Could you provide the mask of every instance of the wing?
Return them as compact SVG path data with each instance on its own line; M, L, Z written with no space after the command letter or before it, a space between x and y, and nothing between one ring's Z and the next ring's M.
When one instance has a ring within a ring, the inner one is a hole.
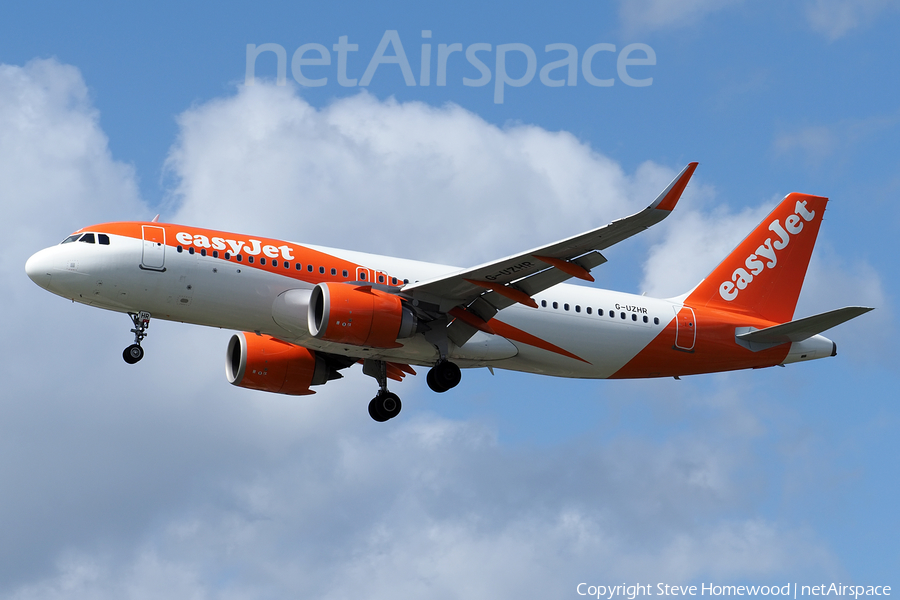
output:
M654 202L642 211L593 230L518 254L433 279L403 286L402 294L411 297L422 310L435 316L449 315L455 319L448 328L448 336L458 345L464 343L479 329L490 332L486 324L497 312L517 302L537 308L531 296L573 277L594 281L589 270L607 261L600 251L626 239L661 221L671 213L680 198L698 163L692 161L659 195Z

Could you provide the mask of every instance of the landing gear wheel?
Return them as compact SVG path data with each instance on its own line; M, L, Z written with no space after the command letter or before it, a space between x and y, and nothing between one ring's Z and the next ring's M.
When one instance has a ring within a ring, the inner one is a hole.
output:
M430 369L426 377L426 381L429 387L435 392L442 393L457 386L461 379L461 372L459 368L456 364L449 361L442 361Z
M123 358L127 364L135 364L143 358L144 354L142 347L137 344L133 344L125 349L123 352Z
M146 330L149 326L151 316L149 312L143 311L137 313L128 313L133 322L134 326L131 330L134 335L134 343L123 351L123 358L127 364L135 364L143 358L144 352L141 346L141 342L147 335Z
M380 392L377 396L370 401L368 408L369 413L372 419L378 422L384 422L398 415L401 409L402 404L399 398L396 394L389 392Z

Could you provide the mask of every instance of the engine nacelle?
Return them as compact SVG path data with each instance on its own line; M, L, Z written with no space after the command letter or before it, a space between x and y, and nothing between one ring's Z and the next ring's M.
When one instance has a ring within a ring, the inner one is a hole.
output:
M308 315L311 290L305 289L292 289L279 294L273 303L272 312L273 319L276 323L287 331L295 334L304 335L308 332Z
M311 335L322 340L353 345L380 348L393 348L401 346L395 340L411 337L416 334L417 320L414 313L404 305L398 296L364 285L340 283L319 283L313 290L309 301L308 318L308 327Z
M315 393L309 386L324 384L330 379L339 378L340 374L328 367L324 359L309 349L284 342L271 337L240 333L232 336L229 342L226 359L226 377L231 384L241 387L276 393L292 395L306 395Z

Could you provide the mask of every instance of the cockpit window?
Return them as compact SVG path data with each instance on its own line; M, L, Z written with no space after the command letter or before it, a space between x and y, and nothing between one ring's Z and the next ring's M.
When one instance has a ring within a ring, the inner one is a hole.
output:
M81 238L81 234L75 234L68 237L61 242L61 244L64 244L73 242L77 241L80 236Z
M84 233L79 242L89 243L91 244L95 243L95 237L93 233Z
M98 234L98 240L99 244L104 245L109 245L110 243L109 236L106 234L99 233L101 234Z

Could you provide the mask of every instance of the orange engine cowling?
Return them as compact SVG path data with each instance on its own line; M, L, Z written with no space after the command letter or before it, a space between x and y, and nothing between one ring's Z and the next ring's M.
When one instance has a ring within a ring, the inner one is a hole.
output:
M319 283L313 290L309 300L308 325L310 334L319 339L327 341L379 348L393 348L401 346L395 340L410 337L416 333L417 321L414 313L404 305L398 296L366 285L339 283Z
M340 374L328 367L324 359L309 349L284 342L271 337L240 333L232 336L229 342L226 359L226 377L231 384L241 387L276 393L292 395L306 395L315 393L309 386L323 384L332 379L339 378Z

